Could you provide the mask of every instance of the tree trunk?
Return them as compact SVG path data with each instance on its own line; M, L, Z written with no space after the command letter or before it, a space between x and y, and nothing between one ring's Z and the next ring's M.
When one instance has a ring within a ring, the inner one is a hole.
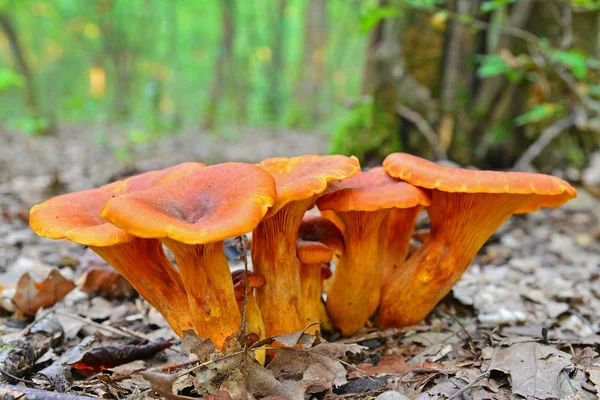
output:
M456 116L455 114L456 106L456 97L457 87L462 86L462 77L460 72L464 67L464 45L466 29L466 25L453 20L450 27L444 62L441 97L442 118L438 130L440 143L444 151L448 149L453 139ZM456 0L456 13L459 15L469 15L469 0Z
M20 73L24 78L25 82L24 89L25 101L33 117L36 118L41 117L41 112L39 102L36 95L34 79L27 61L24 56L23 50L18 37L17 31L10 16L5 13L0 13L0 25L2 28L8 41L17 67Z
M285 12L287 5L287 0L277 0L276 14L273 23L273 40L271 48L272 59L271 60L268 79L270 88L267 100L267 112L273 120L278 120L283 110L284 100L282 77L284 73L285 29Z
M377 51L383 40L383 36L385 20L381 19L370 33L370 34L365 57L365 61L363 69L363 73L361 90L362 94L367 95L371 94L375 85L376 78L375 73L376 75ZM386 0L379 0L379 8L387 5L388 1Z
M221 19L222 27L221 44L215 61L213 75L213 80L207 105L204 110L204 114L202 128L208 130L214 129L216 122L219 106L224 96L225 88L225 81L228 76L227 69L231 67L233 57L235 32L234 15L235 0L220 0L221 12Z
M324 85L325 75L325 59L327 40L327 34L326 25L327 21L326 10L326 0L309 0L307 7L305 22L304 43L302 69L302 75L299 86L297 90L297 94L301 107L305 109L305 114L313 121L318 120L321 114L319 98L319 93L322 89Z

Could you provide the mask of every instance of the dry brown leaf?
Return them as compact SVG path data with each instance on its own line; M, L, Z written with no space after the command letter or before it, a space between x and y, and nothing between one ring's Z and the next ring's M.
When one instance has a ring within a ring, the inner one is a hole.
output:
M210 356L216 352L216 348L210 339L204 338L199 338L195 332L191 330L185 330L183 333L182 346L188 353L196 355L201 362L207 360Z
M82 271L81 278L77 280L81 285L82 291L91 295L98 295L110 298L130 298L136 296L137 293L130 283L103 259L91 250L87 249L82 258L81 263Z
M560 398L561 392L561 372L572 365L571 355L550 346L533 342L527 342L514 344L508 347L499 348L493 358L490 366L490 370L498 370L510 375L511 384L513 393L527 398L531 396L539 399Z
M421 364L406 364L406 358L402 356L394 354L389 355L384 355L380 361L375 365L370 363L360 364L355 367L358 369L349 372L348 377L351 379L366 375L370 376L385 375L389 375L391 374L401 376L414 369L419 368L434 368L442 370L445 368L442 364L426 361Z
M173 384L177 378L177 374L165 374L148 371L144 371L139 373L150 382L152 391L159 394L168 400L189 400L194 399L191 397L178 395L173 393ZM223 398L225 400L228 398Z
M16 291L13 300L18 310L27 315L35 315L38 310L43 307L45 308L50 307L65 297L75 286L73 282L63 277L57 269L52 269L47 277L42 282L35 282L28 273L23 274L16 286Z

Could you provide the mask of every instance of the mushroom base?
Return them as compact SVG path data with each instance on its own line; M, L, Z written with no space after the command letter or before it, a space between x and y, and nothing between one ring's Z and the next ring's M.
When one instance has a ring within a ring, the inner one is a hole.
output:
M194 329L198 336L212 340L217 348L222 349L227 338L240 330L241 322L241 316L236 302L230 270L224 251L223 242L218 242L201 245L189 245L166 238L162 240L173 253L177 262L185 288L187 292L190 312L192 316Z
M432 189L432 205L427 209L431 225L430 234L421 247L388 279L383 287L378 318L378 324L383 327L412 325L421 322L442 298L446 296L468 267L479 250L494 232L515 212L540 197L536 195L447 193Z
M137 238L130 242L106 247L91 246L89 247L120 273L138 292L143 298L163 315L168 323L181 338L184 330L189 330L193 327L190 315L186 292L179 273L173 266L164 253L160 240Z
M340 212L336 213L344 223L344 235L345 249L335 268L327 296L327 311L334 325L340 330L343 335L349 335L364 326L365 322L374 314L379 304L382 281L384 250L387 243L388 218L390 209L377 211L365 212L358 211Z

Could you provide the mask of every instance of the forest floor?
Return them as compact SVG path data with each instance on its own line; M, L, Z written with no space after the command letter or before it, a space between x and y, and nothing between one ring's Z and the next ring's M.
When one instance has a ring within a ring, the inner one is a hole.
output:
M304 336L280 338L291 343L302 342L305 349L278 355L266 369L244 363L245 352L197 366L197 357L183 350L197 345L192 338L182 343L168 327L160 315L139 299L118 299L114 296L131 294L125 283L113 281L103 288L103 277L90 282L90 270L102 263L81 246L64 241L54 241L38 237L28 228L27 217L31 205L60 193L93 187L123 176L184 161L257 161L271 156L326 152L326 137L293 132L264 134L257 130L246 131L233 140L186 133L134 148L109 135L108 143L96 144L94 133L72 125L53 138L31 138L18 133L1 131L0 161L0 311L0 332L0 398L25 392L29 389L67 391L72 395L119 399L132 398L188 398L220 389L212 398L242 397L246 385L258 398L279 391L289 398L302 398L307 391L319 397L402 399L502 399L525 398L596 399L600 394L600 201L581 189L578 197L561 208L512 218L490 239L449 296L420 325L398 329L365 328L350 338L327 337L330 341ZM13 308L34 307L42 298L57 296L61 289L69 292L63 300L29 319ZM20 339L39 351L34 355L20 354L21 368L10 363L7 343ZM129 146L129 162L116 162L113 156L118 146ZM27 271L36 281L44 278L55 267L63 276L51 276L44 285L22 277ZM118 366L117 359L130 360ZM69 399L65 393L54 398ZM7 369L12 366L18 379Z

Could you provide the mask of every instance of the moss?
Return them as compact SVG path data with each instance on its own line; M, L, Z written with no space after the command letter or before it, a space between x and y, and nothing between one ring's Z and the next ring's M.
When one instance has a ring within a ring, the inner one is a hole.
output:
M402 147L398 132L397 121L394 115L390 115L382 111L373 104L365 104L357 107L352 110L348 116L338 127L334 132L331 138L329 153L334 154L354 155L366 163L370 160L377 159L382 159L389 154L396 151L401 151Z

